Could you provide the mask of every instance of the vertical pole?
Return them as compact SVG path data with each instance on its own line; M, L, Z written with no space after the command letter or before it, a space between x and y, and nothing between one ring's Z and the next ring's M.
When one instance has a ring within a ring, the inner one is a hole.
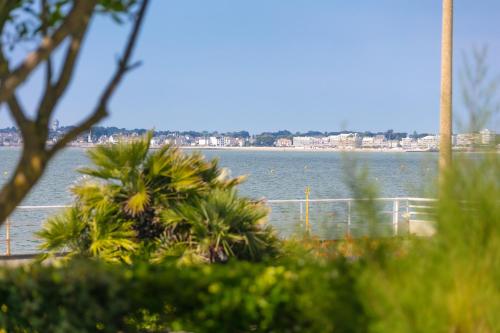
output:
M452 125L452 66L453 44L453 0L443 0L442 15L442 33L441 56L441 85L440 108L440 143L439 164L440 178L442 179L445 171L451 166L452 160L452 149L451 145Z
M410 202L408 198L406 201L406 209L407 223L408 235L410 235L410 222L411 218L410 213Z
M398 201L397 199L393 201L393 225L394 235L396 235L397 237L398 232L399 214L399 199Z
M349 200L347 201L348 207L347 205L348 211L347 228L347 235L350 236L351 234L350 230L351 226L351 201Z
M11 219L7 218L6 223L6 255L9 256L11 255L11 250L10 233L10 220Z
M309 186L307 186L305 191L306 199L306 217L305 215L306 223L306 227L307 231L310 231L309 218L309 198L310 190Z

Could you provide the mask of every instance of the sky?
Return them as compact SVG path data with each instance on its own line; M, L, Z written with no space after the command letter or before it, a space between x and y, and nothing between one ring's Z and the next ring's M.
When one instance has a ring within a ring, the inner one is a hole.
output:
M127 75L111 103L111 115L102 125L132 128L155 128L159 130L191 130L228 131L247 130L253 133L286 129L293 131L333 131L347 129L369 131L438 132L439 113L441 17L441 0L239 0L152 0L134 57L143 65ZM118 25L107 17L98 17L93 20L78 66L76 76L55 115L62 125L73 125L90 112L100 91L110 77L129 30L129 25ZM454 112L458 117L463 113L458 76L462 66L462 53L471 51L474 46L488 45L491 71L500 75L500 0L455 0L454 63ZM20 90L21 99L26 109L33 110L39 100L42 74L39 70ZM12 124L3 110L0 114L0 128ZM14 61L20 61L29 49L16 51Z

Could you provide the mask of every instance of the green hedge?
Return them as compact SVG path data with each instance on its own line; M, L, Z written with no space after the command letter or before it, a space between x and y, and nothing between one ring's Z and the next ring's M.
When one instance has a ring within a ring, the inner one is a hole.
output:
M297 262L271 265L237 262L221 265L190 267L138 265L133 267L113 266L90 261L75 261L64 267L38 266L0 271L0 326L9 332L118 332L183 330L193 332L330 332L365 332L367 321L355 287L355 271L357 266L341 261L327 264Z

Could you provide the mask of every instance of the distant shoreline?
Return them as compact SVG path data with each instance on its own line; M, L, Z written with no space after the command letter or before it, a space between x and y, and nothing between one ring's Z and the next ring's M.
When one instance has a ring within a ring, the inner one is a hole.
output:
M439 151L431 150L413 150L409 151L402 148L352 148L348 149L332 148L315 148L293 147L261 147L257 146L235 147L200 146L176 146L182 150L189 150L193 151L197 150L204 151L250 151L273 152L304 152L309 153L320 152L357 153L436 153ZM76 149L91 149L101 145L94 144L90 145L86 144L87 145L69 145L65 148ZM473 151L462 149L454 149L454 153L477 153L492 152L490 151ZM19 145L13 145L9 146L0 146L0 149L20 149L23 147ZM150 149L160 149L162 146L154 146ZM500 153L499 149L494 152Z
M282 152L297 153L301 152L308 153L326 153L330 152L343 153L410 153L401 148L384 149L364 148L345 149L333 148L315 148L281 147L260 147L256 146L236 147L198 146L177 146L177 148L187 151L229 151L252 152ZM82 150L95 148L101 145L93 144L95 145L70 145L66 146L66 149L80 149ZM23 146L14 145L10 146L0 146L0 149L9 149L20 150ZM161 146L155 146L150 148L154 150L162 148ZM433 151L410 151L419 153L424 152L435 152Z
M394 149L376 149L358 148L350 149L328 148L309 148L287 147L259 147L255 146L239 147L221 147L199 146L179 146L180 149L187 150L218 150L241 151L258 151L281 152L404 152L406 151L400 148Z

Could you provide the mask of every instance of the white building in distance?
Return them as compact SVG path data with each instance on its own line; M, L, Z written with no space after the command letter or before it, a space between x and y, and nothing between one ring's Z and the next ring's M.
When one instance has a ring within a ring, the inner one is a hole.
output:
M287 138L280 138L275 141L275 146L278 147L291 147L293 144L292 140L291 140Z
M313 144L313 137L293 137L292 142L294 147L311 147Z
M428 150L426 149L431 149L433 150L438 149L439 145L439 136L437 135L429 135L418 139L417 141L417 145L419 149L423 149Z
M52 123L51 126L51 130L55 132L57 132L57 131L59 128L60 123L59 122L56 118Z

